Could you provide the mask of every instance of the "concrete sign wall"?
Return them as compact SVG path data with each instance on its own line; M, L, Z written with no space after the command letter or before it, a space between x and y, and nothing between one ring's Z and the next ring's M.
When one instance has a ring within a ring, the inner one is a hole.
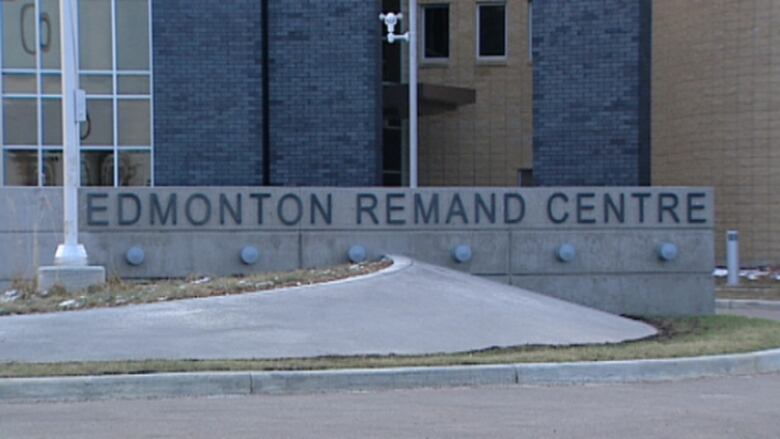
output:
M609 311L624 314L696 314L713 312L713 198L711 190L679 188L432 189L218 188L83 189L81 193L82 242L87 246L91 263L105 265L109 273L125 278L181 277L196 274L236 274L333 265L347 262L349 249L360 245L370 258L390 253L402 254ZM35 266L52 263L54 250L61 239L61 190L9 188L0 192L0 283L34 276ZM257 250L257 261L243 262L242 251ZM463 262L457 263L452 253L459 248ZM135 249L135 266L128 259L128 250Z

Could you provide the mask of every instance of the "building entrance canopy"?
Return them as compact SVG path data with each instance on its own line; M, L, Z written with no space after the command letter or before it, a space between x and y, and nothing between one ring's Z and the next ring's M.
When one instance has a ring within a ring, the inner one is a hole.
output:
M476 90L469 88L420 83L419 86L420 116L433 115L455 110L461 106L476 103ZM392 112L403 118L408 118L408 84L388 84L383 87L384 108L385 112Z

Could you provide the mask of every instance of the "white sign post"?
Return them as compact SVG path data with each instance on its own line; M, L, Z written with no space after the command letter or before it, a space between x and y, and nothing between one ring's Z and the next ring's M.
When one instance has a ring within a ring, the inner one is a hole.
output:
M384 22L388 30L387 42L392 43L398 42L409 42L409 146L410 164L409 169L410 173L409 180L411 188L418 188L418 182L418 69L417 23L417 15L418 9L417 0L409 0L409 30L403 35L394 34L399 20L403 18L402 14L389 13L380 15L380 19Z
M55 259L55 265L62 266L87 266L87 254L84 246L79 244L78 233L78 188L80 184L80 121L76 114L85 114L84 106L87 104L80 98L78 88L78 53L76 19L76 0L60 0L61 18L61 62L62 68L64 164L64 243L57 248Z
M89 267L87 253L84 246L79 243L79 222L78 189L80 185L80 122L86 121L86 100L84 92L79 89L78 58L77 0L60 0L61 34L61 51L63 106L64 174L63 201L64 220L63 224L64 242L57 248L54 259L55 267L39 267L38 286L42 290L58 284L69 290L76 290L105 282L105 271L103 267Z

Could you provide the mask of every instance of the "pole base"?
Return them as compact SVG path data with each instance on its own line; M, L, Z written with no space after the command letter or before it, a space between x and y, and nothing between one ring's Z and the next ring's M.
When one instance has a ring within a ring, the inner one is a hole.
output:
M75 292L84 290L92 286L105 284L106 280L106 272L104 267L94 266L52 266L48 267L40 267L38 270L37 282L39 291L43 291L48 290L57 285L64 287L69 292Z
M83 267L88 265L87 253L83 245L72 245L62 244L58 246L55 255L54 263L56 266L69 267Z

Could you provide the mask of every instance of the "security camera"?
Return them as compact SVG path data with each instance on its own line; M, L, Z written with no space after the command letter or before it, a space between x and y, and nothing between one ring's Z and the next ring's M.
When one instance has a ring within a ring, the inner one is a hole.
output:
M388 30L388 34L395 34L395 28L398 24L399 20L403 18L403 13L394 14L396 13L389 13L387 14L380 14L379 19L383 21Z
M383 21L388 30L387 41L392 44L398 41L409 41L409 33L402 35L395 35L395 29L399 22L403 18L403 14L387 13L389 14L380 14L379 19Z

